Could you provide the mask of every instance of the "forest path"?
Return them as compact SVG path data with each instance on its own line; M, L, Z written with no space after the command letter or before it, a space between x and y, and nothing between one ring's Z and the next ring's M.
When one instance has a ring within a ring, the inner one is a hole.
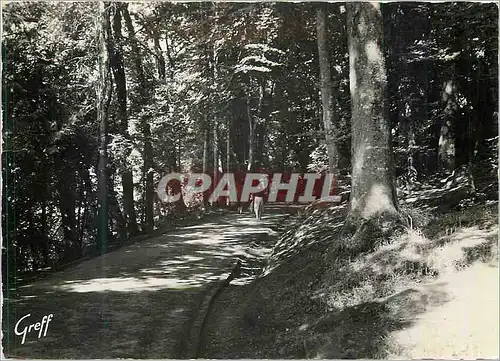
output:
M229 214L202 224L180 228L163 235L126 246L112 252L83 262L75 266L9 292L8 298L4 300L4 354L11 357L34 358L177 358L182 357L192 317L196 312L205 289L215 281L228 276L228 264L238 258L243 260L242 275L232 283L245 283L254 278L259 268L259 263L274 245L276 233L273 229L283 223L286 213L277 208L267 211L261 220L254 219L250 214ZM25 342L21 344L22 336L15 335L14 329L17 322L24 316L29 315L19 323L18 332L41 320L45 316L53 314L45 337L38 338L39 332L33 329L27 334Z

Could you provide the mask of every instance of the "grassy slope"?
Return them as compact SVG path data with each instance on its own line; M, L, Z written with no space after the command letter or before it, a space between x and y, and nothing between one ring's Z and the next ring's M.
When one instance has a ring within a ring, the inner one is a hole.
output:
M498 237L497 206L475 206L459 212L452 212L430 219L423 213L413 217L419 229L410 230L378 245L374 251L349 260L342 259L324 260L328 246L338 238L345 212L345 207L312 214L298 227L291 229L280 238L262 277L251 285L230 287L221 297L209 319L209 331L205 338L200 357L213 358L304 358L437 358L498 357Z

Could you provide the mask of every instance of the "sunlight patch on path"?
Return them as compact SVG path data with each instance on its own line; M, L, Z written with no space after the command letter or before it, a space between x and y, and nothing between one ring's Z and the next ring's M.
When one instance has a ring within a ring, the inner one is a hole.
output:
M245 215L229 214L209 223L180 228L165 234L137 242L108 253L83 262L22 288L18 287L14 298L8 300L13 324L21 315L32 313L38 315L53 313L57 316L50 331L52 336L21 345L15 335L8 336L9 354L37 358L44 356L51 358L178 358L179 342L193 311L198 307L199 298L206 286L226 278L227 265L238 257L242 262L242 275L231 283L239 286L251 282L260 268L260 263L272 246L274 233L271 227L282 219L281 215L266 214L262 220L257 220Z
M461 229L452 235L447 243L436 249L428 256L430 264L439 271L441 275L454 273L456 270L456 261L462 258L466 248L474 247L486 241L490 237L498 235L498 226L493 227L490 229L481 229L476 226Z
M464 227L448 237L443 237L444 244L432 250L428 257L428 261L439 273L438 278L430 284L446 295L447 301L436 307L430 307L423 313L418 315L410 327L391 334L396 349L394 358L435 358L458 359L490 358L495 359L499 357L500 336L499 329L499 276L498 259L494 255L497 251L497 246L493 242L498 236L498 225L487 229L476 227ZM481 258L469 265L461 265L467 252L476 249L494 257L489 261L480 262ZM485 250L491 246L491 254ZM484 244L485 248L477 248Z
M153 277L141 278L130 277L120 278L98 278L86 281L76 282L53 287L57 290L69 292L85 293L90 292L103 292L107 291L122 292L131 292L154 291L162 289L184 289L201 285L203 280L205 280L211 276L211 274L203 274L188 280L169 278L157 278Z
M498 267L482 263L478 263L461 272L442 278L439 282L445 282L443 289L452 300L434 309L419 316L414 325L407 329L394 333L395 340L405 351L396 357L419 359L424 358L451 358L456 359L463 358L472 359L476 358L499 359L499 278Z

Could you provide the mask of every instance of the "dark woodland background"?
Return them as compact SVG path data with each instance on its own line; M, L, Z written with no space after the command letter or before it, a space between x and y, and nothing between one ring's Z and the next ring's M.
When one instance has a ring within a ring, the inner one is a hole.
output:
M2 260L4 277L53 268L128 241L133 236L155 232L175 217L187 217L203 206L198 202L184 200L168 208L156 199L155 188L161 176L171 172L267 168L275 171L322 172L334 166L348 193L351 170L351 108L346 12L343 4L239 3L108 3L103 17L99 17L98 3L32 3L10 3L3 7L3 137ZM387 101L398 190L418 197L420 190L444 187L450 176L465 175L471 187L449 199L449 207L466 207L468 202L480 202L498 198L497 168L498 160L498 8L496 4L467 3L404 3L383 4L383 39L387 78ZM326 117L321 96L330 93L332 102ZM331 73L320 78L321 61ZM329 146L336 156L329 158Z

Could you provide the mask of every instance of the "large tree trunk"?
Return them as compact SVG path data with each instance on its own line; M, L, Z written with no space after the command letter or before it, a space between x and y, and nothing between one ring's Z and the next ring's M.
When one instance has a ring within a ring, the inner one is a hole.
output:
M147 233L153 232L154 227L154 211L153 207L154 193L153 164L153 152L151 140L151 132L149 120L143 115L140 122L141 131L144 139L143 162L144 192L144 228ZM146 80L143 69L142 59L137 40L133 24L127 8L128 4L124 4L121 9L129 35L129 38L132 51L133 61L138 79L140 95L140 105L144 105L147 101L148 94Z
M347 3L350 70L350 84L352 107L352 153L353 157L352 188L350 199L350 210L346 224L347 230L357 232L348 247L361 251L371 246L376 237L373 232L389 228L399 217L396 194L390 123L388 114L386 86L387 87L385 64L382 45L383 41L383 22L379 3Z
M120 133L126 140L130 140L130 136L128 132L127 97L127 91L122 44L123 42L121 20L121 13L119 7L115 12L113 20L114 40L113 45L113 50L111 54L111 66L113 71L116 87L116 93L118 105L118 116ZM123 202L124 214L129 236L133 236L138 233L137 220L134 204L134 194L133 173L130 168L122 169ZM122 4L117 6L124 6Z
M110 70L109 63L109 54L107 45L110 31L109 12L106 4L100 0L99 4L98 37L99 57L98 61L99 73L99 78L97 84L97 121L99 125L99 150L98 173L98 233L97 248L103 252L107 251L108 229L108 176L107 167L108 157L107 153L108 137L108 114L112 91Z
M316 10L317 28L317 40L319 61L321 89L321 97L323 113L323 122L325 133L325 138L327 149L330 173L336 175L338 164L338 153L335 136L333 99L332 94L332 83L330 65L330 59L328 43L327 10L327 3L321 3Z

